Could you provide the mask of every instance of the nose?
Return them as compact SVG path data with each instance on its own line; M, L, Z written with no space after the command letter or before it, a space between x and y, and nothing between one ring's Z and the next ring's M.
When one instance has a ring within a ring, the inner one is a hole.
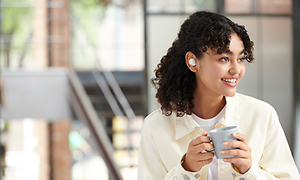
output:
M232 61L231 66L229 70L229 73L233 75L238 74L241 72L241 69L237 62L233 62Z

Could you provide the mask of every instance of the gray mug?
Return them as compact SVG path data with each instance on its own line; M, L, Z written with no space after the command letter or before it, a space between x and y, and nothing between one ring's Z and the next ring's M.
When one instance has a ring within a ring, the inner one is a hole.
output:
M211 130L209 136L208 136L211 140L214 146L214 150L210 151L212 152L216 155L217 159L230 158L235 157L233 156L226 155L222 155L221 156L220 151L224 150L235 149L237 148L230 147L226 147L222 144L225 142L232 141L237 141L237 139L232 136L233 133L237 133L239 132L237 126L227 126L229 127L224 127L216 129Z

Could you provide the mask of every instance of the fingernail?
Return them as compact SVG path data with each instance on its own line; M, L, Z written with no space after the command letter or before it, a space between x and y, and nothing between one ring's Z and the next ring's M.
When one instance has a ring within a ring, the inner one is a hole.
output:
M220 155L221 153L222 155L226 153L224 151L220 151Z
M223 159L224 162L228 162L228 159Z
M228 142L224 142L223 145L226 146L228 145Z

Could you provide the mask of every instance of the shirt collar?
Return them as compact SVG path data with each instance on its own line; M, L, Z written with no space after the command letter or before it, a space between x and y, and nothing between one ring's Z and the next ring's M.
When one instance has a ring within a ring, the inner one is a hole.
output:
M223 116L224 117L221 117L220 121L215 124L215 128L217 128L234 125L239 126L240 121L240 108L238 102L238 98L236 94L234 97L226 97L226 103L225 112ZM200 134L202 134L203 130L199 125L193 118L191 115L185 115L182 117L176 117L176 126L175 139L177 140L198 129Z

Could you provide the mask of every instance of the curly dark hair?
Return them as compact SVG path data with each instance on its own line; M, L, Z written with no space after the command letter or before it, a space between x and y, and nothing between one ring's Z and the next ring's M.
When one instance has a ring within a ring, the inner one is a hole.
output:
M237 24L233 22L225 16L215 13L204 11L199 11L189 16L189 17L182 25L177 37L165 56L163 56L155 71L155 76L150 80L157 90L156 97L161 105L161 109L164 115L170 116L174 110L177 114L177 116L182 116L185 114L192 114L194 93L196 86L196 80L195 73L189 70L185 61L185 56L187 52L191 51L198 59L202 57L204 52L205 52L210 48L216 48L218 54L229 51L229 47L231 35L234 32L240 37L244 45L246 53L246 59L249 63L254 60L253 53L253 47L254 43L250 40L249 36L245 27Z

